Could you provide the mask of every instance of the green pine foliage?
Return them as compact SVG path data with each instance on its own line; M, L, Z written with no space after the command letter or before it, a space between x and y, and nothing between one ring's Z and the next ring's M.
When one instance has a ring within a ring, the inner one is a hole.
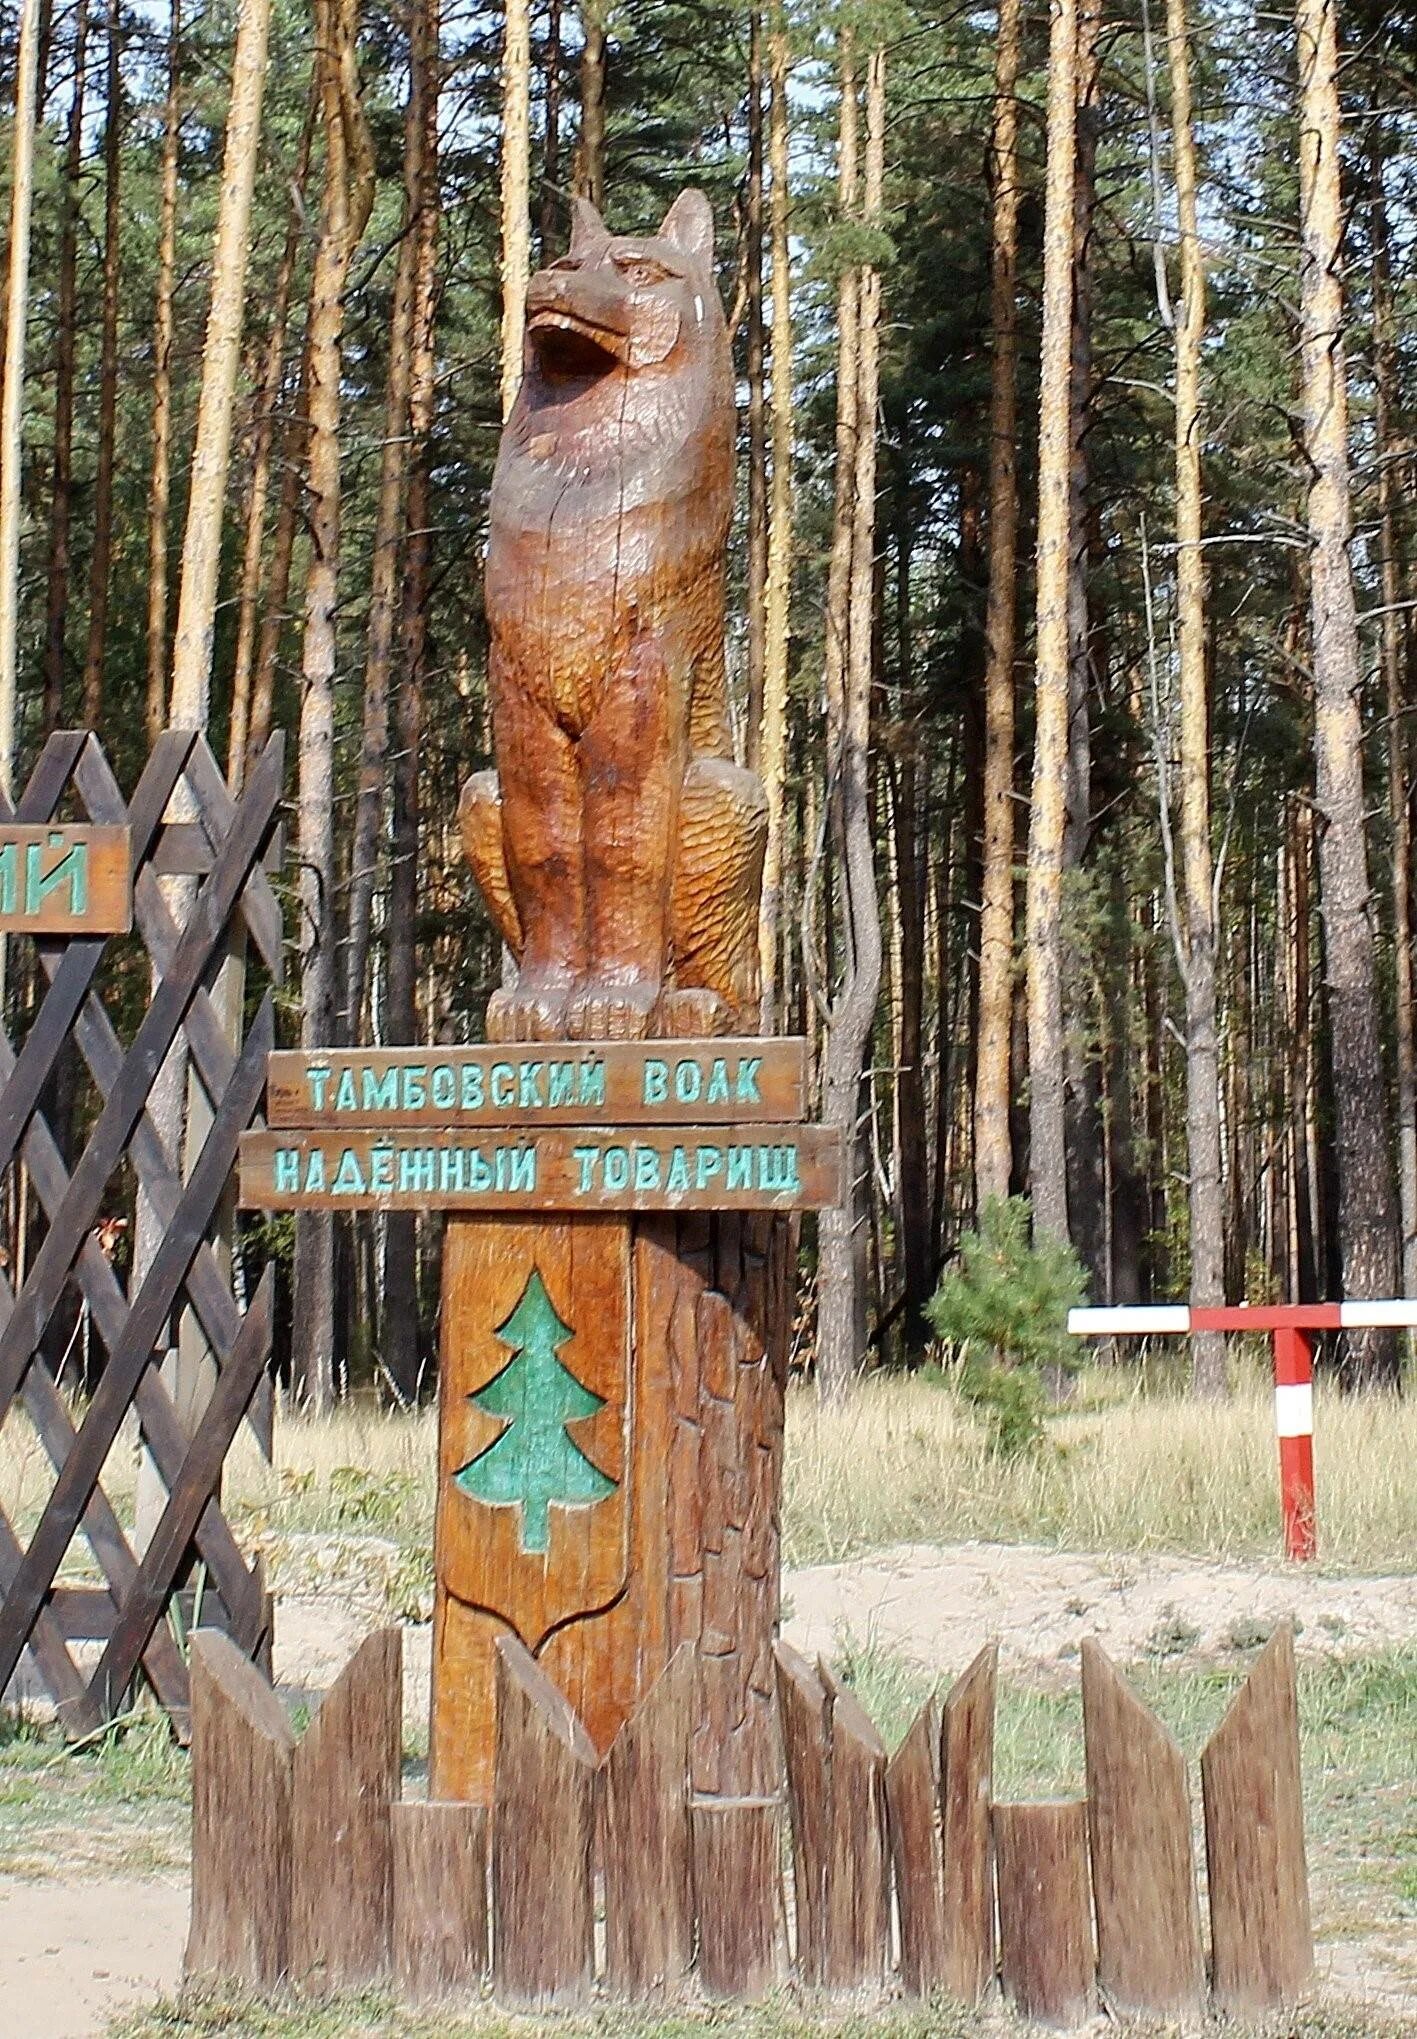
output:
M926 1311L933 1328L957 1353L955 1388L989 1427L996 1449L1009 1456L1031 1448L1039 1440L1047 1397L1046 1373L1073 1371L1080 1356L1067 1331L1067 1313L1085 1299L1085 1277L1072 1246L1050 1238L1030 1239L1030 1207L1024 1198L994 1199L984 1209L978 1231L961 1239L957 1264L944 1276Z

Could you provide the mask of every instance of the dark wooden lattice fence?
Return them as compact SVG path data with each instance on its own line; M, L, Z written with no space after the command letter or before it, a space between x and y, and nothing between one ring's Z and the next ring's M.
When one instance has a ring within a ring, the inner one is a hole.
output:
M247 1657L267 1652L271 1610L258 1563L248 1564L221 1510L220 1468L239 1427L261 1397L273 1337L270 1270L244 1309L217 1235L240 1135L258 1117L275 1025L269 989L237 1042L217 1009L216 980L235 952L276 982L282 962L282 912L265 870L279 822L284 749L273 737L234 801L202 737L170 730L156 744L130 802L125 803L98 741L85 731L51 736L14 810L0 797L0 822L121 824L131 830L133 932L130 936L9 937L9 979L35 986L21 1040L0 1029L0 1168L10 1189L12 1264L0 1273L0 1425L28 1426L46 1459L41 1506L13 1522L0 1512L0 1693L28 1657L69 1736L89 1734L123 1710L140 1672L185 1737L191 1700L179 1597L185 1591ZM166 1495L141 1551L103 1488L104 1470L129 1414ZM169 1152L148 1108L155 1080L173 1049L183 1054L211 1121L182 1166ZM183 1312L190 1311L215 1364L214 1388L190 1432L157 1363ZM140 1273L123 1273L103 1241L115 1215L130 1227L139 1193L153 1212L156 1246ZM53 1353L73 1321L83 1321L94 1352L79 1398L57 1379ZM66 1159L68 1111L55 1101L89 1088L83 1147ZM82 1538L104 1583L83 1578Z

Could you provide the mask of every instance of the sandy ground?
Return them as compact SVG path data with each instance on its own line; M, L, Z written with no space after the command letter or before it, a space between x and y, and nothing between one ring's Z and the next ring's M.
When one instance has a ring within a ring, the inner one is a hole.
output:
M1096 1634L1117 1661L1223 1662L1254 1648L1284 1615L1296 1619L1300 1652L1355 1655L1417 1641L1417 1577L1360 1578L1261 1565L1213 1564L1162 1556L1123 1561L1022 1546L968 1544L944 1548L906 1545L846 1564L806 1568L784 1576L785 1635L801 1650L831 1652L846 1635L900 1652L928 1670L954 1674L994 1635L1001 1639L1003 1664L1013 1676L1051 1686L1074 1677L1080 1639ZM30 1881L0 1877L0 2032L30 2039L94 2039L118 2008L174 1986L186 1930L186 1887L180 1880ZM390 1546L372 1539L341 1539L336 1550L317 1549L319 1585L292 1572L277 1620L276 1674L291 1701L312 1701L331 1683L364 1634L381 1622L380 1595L358 1587L381 1569ZM1323 1948L1319 1968L1329 1988L1349 2001L1377 2000L1387 2012L1409 2001L1410 1970L1398 1951L1389 1975L1379 1946ZM427 1722L430 1631L425 1623L405 1630L405 1713L411 1726Z

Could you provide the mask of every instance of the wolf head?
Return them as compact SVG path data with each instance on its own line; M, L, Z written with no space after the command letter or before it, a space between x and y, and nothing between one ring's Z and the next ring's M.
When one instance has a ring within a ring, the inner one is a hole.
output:
M729 366L724 321L712 270L713 232L711 211L703 193L687 189L672 203L655 235L640 237L612 235L591 203L575 200L569 252L533 277L527 296L524 377L520 409L540 416L540 427L572 429L618 413L635 400L626 386L642 378L651 383L688 376L706 383L716 400Z

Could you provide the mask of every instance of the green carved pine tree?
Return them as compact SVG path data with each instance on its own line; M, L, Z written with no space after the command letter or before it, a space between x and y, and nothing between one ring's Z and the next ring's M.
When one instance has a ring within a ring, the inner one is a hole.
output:
M617 1483L600 1471L567 1434L567 1423L595 1414L604 1400L582 1385L556 1355L572 1332L557 1314L538 1269L533 1269L519 1302L495 1335L513 1349L514 1356L492 1380L469 1398L484 1413L505 1420L506 1427L491 1444L454 1475L455 1483L472 1497L492 1505L521 1507L520 1545L524 1553L545 1555L549 1546L549 1506L596 1503L614 1492Z

